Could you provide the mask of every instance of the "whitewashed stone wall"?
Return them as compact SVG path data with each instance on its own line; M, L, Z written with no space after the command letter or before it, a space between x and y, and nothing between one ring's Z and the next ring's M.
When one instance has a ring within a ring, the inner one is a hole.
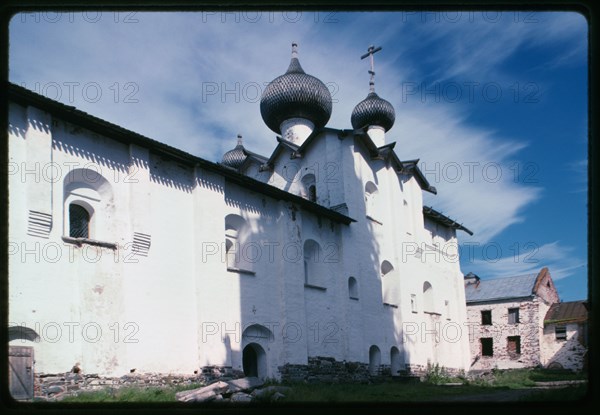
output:
M279 378L282 365L307 365L311 357L321 356L340 361L369 363L371 347L378 347L381 367L424 368L429 361L454 369L468 369L469 357L467 338L449 331L466 323L462 277L457 259L452 262L431 247L432 237L424 228L421 191L414 178L401 177L382 160L373 160L352 137L340 140L336 134L327 131L297 163L297 179L313 169L316 179L318 203L328 207L343 205L357 222L349 226L323 219L288 202L276 200L231 183L218 174L167 159L137 145L124 144L57 119L38 109L11 104L9 120L10 194L9 219L9 324L33 328L40 336L40 342L26 342L34 347L37 372L60 373L80 362L85 372L116 377L131 371L190 374L202 367L227 367L234 371L243 371L242 350L247 344L258 344L265 354L261 364L262 375ZM240 215L249 230L248 261L250 269L239 271L228 269L225 259L225 215ZM92 236L102 244L77 244L68 239L67 210L70 200L89 200L95 207ZM303 245L308 238L317 241L323 250L318 266L319 284L305 285ZM269 179L273 185L301 195L301 180L286 180L281 172L291 168L289 156L282 155ZM44 237L28 235L30 211L42 212L52 217L52 226ZM368 180L378 185L377 218L367 218L364 189ZM383 305L383 279L390 277L396 287L391 305ZM132 243L139 233L152 239L147 252L134 252ZM424 283L432 284L432 309L424 309ZM348 279L352 276L358 281L358 299L349 298ZM79 192L70 190L69 173L78 168ZM394 272L382 278L381 265L384 260L393 264ZM453 230L442 232L451 241L456 241ZM400 361L391 361L397 348Z
M571 323L563 325L566 327L566 339L556 339L555 330L556 324L550 324L545 327L543 331L542 344L542 362L545 367L553 367L557 364L566 369L577 371L581 371L585 366L585 358L587 351L584 340L584 335L585 325L578 323Z

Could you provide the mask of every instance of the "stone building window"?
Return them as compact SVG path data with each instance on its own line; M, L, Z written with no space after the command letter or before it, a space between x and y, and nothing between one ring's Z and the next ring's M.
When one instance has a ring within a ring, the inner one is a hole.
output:
M382 295L383 303L389 305L398 305L397 277L394 271L393 265L388 261L384 260L381 265L380 269L381 273Z
M107 179L93 169L72 169L65 177L63 183L63 240L70 243L76 243L79 247L83 243L103 246L115 249L117 245L109 241L116 237L116 231L112 221L115 214L115 202L111 185Z
M555 326L555 336L556 340L566 340L567 338L566 326L564 325L559 325Z
M306 174L302 179L302 183L304 190L304 194L307 199L313 202L317 202L317 198L316 181L314 174Z
M483 356L489 357L493 356L493 338L481 338L480 340L481 354Z
M508 323L511 324L517 324L520 322L519 317L519 308L509 308L508 311Z
M411 298L410 299L411 309L412 313L417 313L417 303L416 294L411 294Z
M370 181L365 184L365 198L366 216L370 219L376 222L381 223L381 219L379 210L378 195L378 187L372 182Z
M520 356L521 352L520 336L510 336L508 337L507 338L507 351L510 357L513 358L517 358Z
M324 262L320 245L315 240L307 239L303 245L304 265L304 273L305 287L312 288L317 288L325 291L325 288L326 269L324 269Z
M69 236L73 238L89 238L89 228L91 216L87 209L75 203L71 203L69 206Z
M433 291L432 285L428 282L426 281L423 285L423 311L426 312L430 313L434 313L436 312L434 304Z
M228 272L237 272L241 273L254 274L253 268L253 264L249 249L246 249L251 246L250 235L250 229L245 219L238 215L230 214L225 217L225 245L226 265Z
M350 277L348 280L349 299L358 300L358 285L357 281L354 277Z
M490 310L482 310L481 313L481 324L484 325L492 325L492 311Z

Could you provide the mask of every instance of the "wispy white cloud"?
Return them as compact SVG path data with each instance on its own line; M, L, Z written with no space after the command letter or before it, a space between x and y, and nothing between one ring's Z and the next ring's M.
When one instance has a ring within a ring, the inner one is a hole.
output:
M558 241L539 246L533 243L525 244L522 250L513 250L510 254L498 259L489 260L481 259L475 260L472 264L473 268L478 270L478 275L487 278L506 277L538 272L543 267L548 267L554 281L578 275L585 275L587 266L587 262L581 258L573 247L565 246Z
M582 30L581 16L564 14L536 14L538 23L510 24L510 16L494 25L479 16L473 21L413 24L398 13L385 15L370 13L326 15L305 14L295 23L295 16L265 13L253 24L254 15L241 16L237 24L235 15L139 13L133 17L138 22L116 24L110 15L96 23L88 23L76 14L74 22L38 23L28 18L24 24L18 16L11 23L11 81L27 85L72 82L100 84L103 95L99 102L89 102L78 89L73 102L66 102L87 112L210 160L218 160L224 152L235 145L235 134L243 133L247 147L268 156L275 145L275 134L265 126L260 116L258 98L266 83L284 72L289 62L290 41L299 41L302 66L307 72L320 78L330 87L335 103L329 127L349 128L352 107L366 96L368 83L367 62L358 58L371 43L384 45L384 53L376 59L377 92L396 106L397 123L388 135L388 140L398 140L397 152L401 159L420 158L429 179L439 190L438 196L424 198L426 202L462 221L476 232L475 239L484 243L525 218L525 208L541 196L543 189L514 181L509 165L528 144L521 139L505 136L498 131L473 126L468 120L469 108L448 102L419 104L406 101L402 83L430 77L439 80L459 77L466 79L503 78L502 64L520 48L580 44ZM126 82L132 82L138 90L131 98L135 103L123 102L132 89L124 89ZM420 58L439 69L433 73L424 73ZM63 87L61 101L68 101L67 88ZM416 55L419 49L432 46L430 52ZM563 47L560 53L572 53L573 48ZM115 82L120 95L115 101ZM369 39L373 27L380 29ZM458 164L460 179L454 179Z

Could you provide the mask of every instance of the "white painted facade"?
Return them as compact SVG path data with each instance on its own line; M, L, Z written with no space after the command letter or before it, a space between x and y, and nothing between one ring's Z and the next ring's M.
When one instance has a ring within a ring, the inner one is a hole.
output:
M204 366L227 366L242 372L244 346L257 343L259 375L278 378L280 365L306 364L310 356L328 356L343 361L391 365L393 374L400 370L424 368L430 362L447 368L469 370L470 360L463 276L459 266L455 229L423 216L422 188L412 172L398 172L390 157L372 157L365 144L370 138L362 131L317 130L300 158L292 158L291 149L281 148L270 170L261 170L256 163L247 163L242 173L292 194L307 197L307 180L316 186L317 204L356 220L348 224L321 215L296 203L241 184L212 168L179 159L150 141L122 140L63 119L57 112L42 105L11 102L9 116L9 325L29 327L39 333L40 341L13 340L11 344L34 346L37 373L66 372L78 361L85 372L119 376L135 368L139 372L190 373ZM69 239L69 204L83 205L92 214L88 240ZM47 234L32 231L37 226L33 211L52 218ZM147 251L134 239L151 238Z

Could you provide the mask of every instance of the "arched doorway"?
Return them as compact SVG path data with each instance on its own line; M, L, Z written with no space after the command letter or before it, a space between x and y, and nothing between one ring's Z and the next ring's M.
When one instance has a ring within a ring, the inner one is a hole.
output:
M242 364L245 376L252 377L265 378L267 373L266 354L263 348L258 343L251 343L243 348Z
M9 387L10 393L15 400L31 400L34 396L34 350L33 345L21 345L40 340L39 335L33 330L24 326L13 326L8 328L9 352L8 360L9 366ZM16 340L21 340L18 346Z

